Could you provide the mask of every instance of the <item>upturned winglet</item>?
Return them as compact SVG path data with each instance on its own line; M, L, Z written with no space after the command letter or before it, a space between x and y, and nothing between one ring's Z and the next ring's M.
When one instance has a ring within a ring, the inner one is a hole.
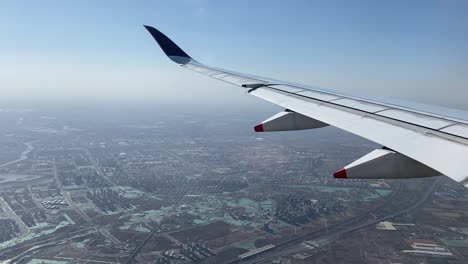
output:
M144 25L144 26L152 36L159 45L166 55L173 61L179 64L185 64L192 60L193 62L193 59L176 44L174 42L161 32L155 28L150 26Z

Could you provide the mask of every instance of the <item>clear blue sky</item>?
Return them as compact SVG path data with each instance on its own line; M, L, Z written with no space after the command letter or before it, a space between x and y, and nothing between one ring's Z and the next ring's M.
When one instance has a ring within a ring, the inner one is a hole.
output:
M28 96L36 98L76 98L88 100L150 100L171 102L177 100L211 103L222 100L233 102L254 102L240 90L182 69L169 61L144 29L143 24L155 26L172 38L193 57L200 61L219 67L337 90L373 96L387 96L443 105L462 107L468 97L468 2L464 1L284 1L226 1L187 0L183 1L1 1L0 7L0 90L3 98Z

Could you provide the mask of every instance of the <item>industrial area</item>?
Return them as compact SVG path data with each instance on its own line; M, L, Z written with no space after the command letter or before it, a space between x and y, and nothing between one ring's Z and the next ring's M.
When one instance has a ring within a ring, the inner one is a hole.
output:
M465 187L445 177L403 180L349 180L333 179L330 172L375 147L372 143L330 128L286 134L262 134L261 138L245 125L246 121L257 117L234 113L229 122L218 116L203 116L187 121L187 116L171 117L156 116L149 120L129 120L115 124L78 123L36 111L21 109L5 109L0 112L2 151L0 155L0 262L5 263L55 264L76 263L278 263L282 264L305 263L465 263L468 258L468 194Z

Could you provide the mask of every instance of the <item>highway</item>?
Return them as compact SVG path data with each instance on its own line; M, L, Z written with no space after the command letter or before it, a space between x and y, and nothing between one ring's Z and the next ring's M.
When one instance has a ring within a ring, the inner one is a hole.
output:
M136 246L136 248L132 251L130 255L124 263L127 264L132 262L133 258L135 258L135 257L141 249L146 243L158 230L158 228L154 228L145 238L140 244Z
M254 258L243 261L239 260L232 261L229 263L245 263L249 264L260 263L282 257L305 251L306 249L299 245L305 241L315 241L317 248L331 243L346 234L371 226L381 222L409 212L421 206L432 194L440 179L438 176L432 183L417 202L406 208L380 218L370 221L356 221L356 218L360 220L365 218L370 214L370 212L352 219L349 219L353 221L345 221L328 227L328 230L324 229L300 237L288 242L277 245L275 251L267 252L258 255ZM379 206L372 211L376 211L383 206Z
M120 244L122 242L119 240L109 232L106 228L97 226L93 223L91 218L77 205L76 205L71 197L70 192L66 191L64 191L63 186L58 175L58 173L56 167L56 161L54 157L53 162L53 167L54 177L58 188L63 194L63 196L66 201L74 211L80 215L83 219L94 227L94 229L101 233L104 236L109 239L112 243L116 244Z

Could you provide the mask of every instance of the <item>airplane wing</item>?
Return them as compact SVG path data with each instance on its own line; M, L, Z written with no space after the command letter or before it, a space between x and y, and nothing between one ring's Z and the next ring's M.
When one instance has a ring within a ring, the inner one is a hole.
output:
M377 149L339 170L334 174L335 178L407 178L445 175L459 182L468 180L468 120L418 110L393 104L360 98L323 90L313 89L300 85L234 72L205 65L193 59L165 35L153 27L144 26L171 60L185 68L243 88L250 94L271 102L287 109L264 121L255 127L255 132L282 131L317 128L330 125L360 136L385 146L381 149Z

